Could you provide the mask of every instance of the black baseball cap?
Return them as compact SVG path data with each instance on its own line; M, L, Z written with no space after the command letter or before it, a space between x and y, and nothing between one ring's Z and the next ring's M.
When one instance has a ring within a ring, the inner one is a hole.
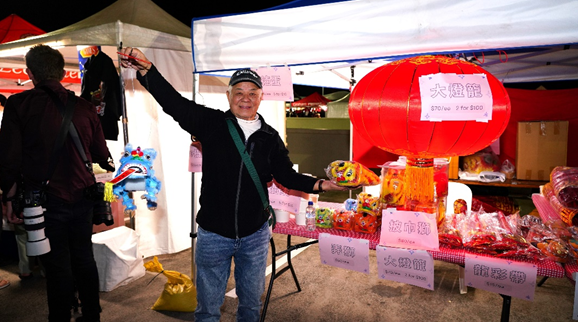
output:
M263 88L262 87L261 77L254 71L250 69L241 69L239 70L238 70L232 75L230 79L229 86L232 86L240 82L243 82L248 81L253 83L259 87L259 88Z

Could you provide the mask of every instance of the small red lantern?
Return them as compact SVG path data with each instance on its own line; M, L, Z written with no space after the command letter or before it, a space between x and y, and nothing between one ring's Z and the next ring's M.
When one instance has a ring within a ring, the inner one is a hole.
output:
M419 174L406 173L406 209L411 210L423 210L414 199L433 200L433 193L428 187L433 187L433 158L468 155L483 149L499 138L507 126L511 110L510 101L507 93L500 81L477 65L456 59L442 56L418 56L389 63L374 70L361 79L352 92L349 104L349 113L352 124L362 137L375 146L392 153L408 156L408 168L429 169L422 176L422 181ZM492 94L492 110L491 121L479 122L475 120L434 122L421 120L422 104L419 76L439 74L485 74Z

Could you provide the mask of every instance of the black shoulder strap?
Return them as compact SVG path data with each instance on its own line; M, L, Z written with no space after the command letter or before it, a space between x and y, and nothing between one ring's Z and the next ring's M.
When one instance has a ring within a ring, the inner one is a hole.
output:
M57 156L59 156L66 136L69 130L73 123L71 123L74 110L74 106L76 102L76 98L72 93L69 97L66 108L62 102L58 97L52 90L45 86L39 87L44 90L51 98L59 109L63 116L63 120L59 134L54 145L50 161L47 175L46 179L43 183L43 188L47 185L55 169L57 161ZM70 96L72 96L72 100Z
M70 120L69 125L69 130L68 130L75 145L84 162L86 168L89 173L93 174L92 163L88 159L85 152L77 131L73 123ZM43 86L42 89L45 90L55 103L65 118L70 109L74 110L74 106L76 102L77 98L72 92L68 92L68 97L67 106L64 110L64 105L57 95L51 90L47 87Z
M263 204L263 208L268 211L271 215L272 219L272 225L274 229L276 222L276 217L273 208L271 206L258 177L258 175L253 163L249 155L246 150L245 146L242 141L231 119L226 120L228 127L229 131L243 160L248 171L255 185L260 196L261 200Z

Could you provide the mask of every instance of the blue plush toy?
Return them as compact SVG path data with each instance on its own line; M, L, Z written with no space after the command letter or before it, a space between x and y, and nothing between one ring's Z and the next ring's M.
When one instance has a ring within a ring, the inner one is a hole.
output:
M120 166L115 177L107 185L105 194L105 198L112 199L112 193L117 198L122 199L123 206L125 206L125 213L134 214L136 207L132 198L130 197L129 192L138 191L143 191L147 192L140 198L147 200L147 206L149 210L155 210L157 206L157 195L161 188L161 183L154 175L153 162L157 154L156 150L152 149L145 149L143 150L139 147L133 151L132 146L129 142L125 147L125 151L120 160Z
M358 206L358 202L357 199L348 198L344 203L344 206L346 210L351 211L356 211Z

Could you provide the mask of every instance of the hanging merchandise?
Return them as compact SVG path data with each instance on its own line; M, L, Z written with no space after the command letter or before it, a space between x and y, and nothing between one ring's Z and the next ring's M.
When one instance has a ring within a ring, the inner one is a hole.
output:
M434 180L434 158L469 155L481 150L499 138L507 126L510 117L511 107L507 92L499 80L475 64L449 57L428 55L413 57L396 61L377 68L361 79L353 90L350 98L349 109L350 118L353 126L369 143L386 151L407 157L405 176L405 210L438 213L438 224L442 222L444 213L438 210L438 198L441 194L436 193L436 184ZM438 189L443 187L439 183L447 181L437 178Z
M82 84L81 97L93 103L95 106L100 119L106 140L117 140L119 132L118 126L118 122L122 113L121 88L118 73L111 58L101 51L97 51L95 55L90 56L84 65L84 71L82 79Z
M129 192L138 191L145 191L141 198L147 200L147 206L149 210L155 210L157 206L157 195L161 188L161 182L154 176L153 163L157 153L155 149L145 149L143 150L139 147L133 150L132 144L128 143L125 147L125 151L120 160L120 165L116 175L111 181L105 184L105 199L108 201L114 201L115 197L121 199L126 213L134 213L136 206Z

